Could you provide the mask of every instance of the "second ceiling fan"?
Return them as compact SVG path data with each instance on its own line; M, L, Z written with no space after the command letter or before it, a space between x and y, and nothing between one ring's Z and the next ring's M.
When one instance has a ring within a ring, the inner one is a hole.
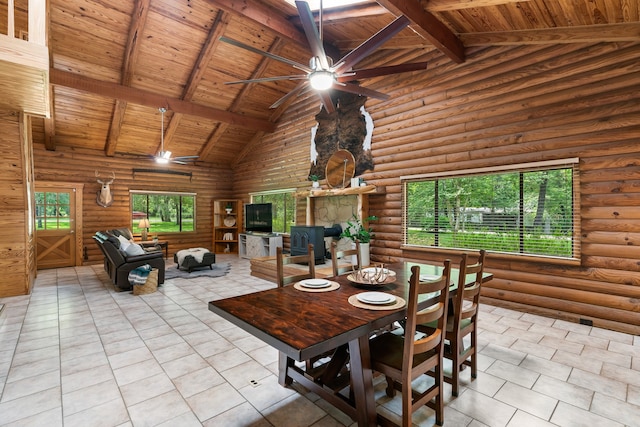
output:
M227 82L229 84L270 82L280 80L302 80L301 84L273 104L270 108L276 108L289 98L304 89L309 87L316 90L326 110L330 113L336 110L328 90L333 89L379 99L388 99L388 95L371 89L366 88L352 82L361 79L427 69L427 62L413 63L367 69L352 69L355 65L406 27L410 22L406 16L402 15L340 59L335 64L325 51L322 36L322 1L320 2L319 17L320 30L316 27L313 15L306 1L295 1L299 16L312 53L308 66L268 52L260 50L233 39L222 36L220 40L260 55L286 63L306 74L269 77Z
M160 151L156 156L152 156L158 164L164 164L173 163L185 165L189 162L194 162L200 157L196 155L192 156L183 156L171 157L173 152L169 151L165 151L164 146L164 115L167 110L162 106L159 110L161 114L161 144Z

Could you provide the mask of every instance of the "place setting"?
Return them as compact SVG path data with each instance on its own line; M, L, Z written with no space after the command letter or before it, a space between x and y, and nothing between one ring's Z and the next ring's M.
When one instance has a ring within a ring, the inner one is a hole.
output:
M305 279L297 282L293 285L295 289L306 292L326 292L335 290L340 288L340 284L338 282L332 281L325 279Z
M349 297L348 302L355 307L372 310L389 310L398 309L404 307L406 303L404 299L388 293L375 291L357 293Z

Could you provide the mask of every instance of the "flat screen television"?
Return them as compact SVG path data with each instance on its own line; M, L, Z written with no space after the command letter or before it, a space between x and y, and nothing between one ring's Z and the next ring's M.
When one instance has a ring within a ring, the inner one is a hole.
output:
M248 204L244 205L245 227L246 232L263 233L272 233L272 203L255 203L253 204Z

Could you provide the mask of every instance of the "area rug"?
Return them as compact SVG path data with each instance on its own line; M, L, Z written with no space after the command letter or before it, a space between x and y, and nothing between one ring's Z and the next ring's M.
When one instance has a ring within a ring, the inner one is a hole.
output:
M185 270L181 270L177 268L177 264L168 265L165 270L165 280L176 278L183 278L188 279L200 277L220 277L226 275L230 269L230 263L218 263L212 265L212 270L207 267L193 271L190 273Z

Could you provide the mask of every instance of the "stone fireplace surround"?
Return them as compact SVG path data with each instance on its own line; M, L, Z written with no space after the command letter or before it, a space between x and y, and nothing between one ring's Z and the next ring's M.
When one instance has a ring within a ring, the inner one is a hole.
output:
M307 204L306 221L304 225L315 226L331 227L335 224L339 224L344 230L347 226L347 222L352 219L354 215L361 219L368 217L368 197L370 194L381 193L379 189L371 184L366 186L342 189L314 190L298 193L298 197L306 197ZM338 250L351 249L351 239L343 238L338 240ZM325 247L330 248L331 243L337 238L331 237L325 237Z

